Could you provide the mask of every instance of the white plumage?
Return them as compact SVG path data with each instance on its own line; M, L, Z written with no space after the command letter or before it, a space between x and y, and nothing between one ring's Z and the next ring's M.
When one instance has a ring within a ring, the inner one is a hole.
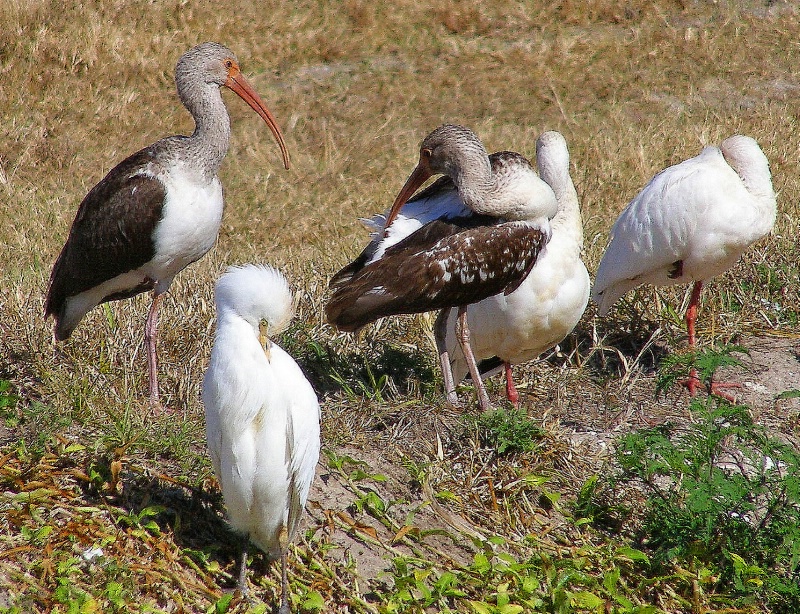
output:
M557 203L551 187L541 180L525 157L507 150L489 155L476 133L462 126L444 124L430 133L422 142L418 162L387 214L366 221L373 231L372 240L357 258L331 278L332 295L326 306L327 320L341 330L355 331L378 318L398 314L441 310L434 329L448 402L459 404L445 343L447 315L451 307L457 307L456 336L476 383L479 406L484 410L490 405L471 352L466 307L500 292L511 293L526 278L551 236L550 219L557 213ZM445 175L415 195L427 179L438 174Z
M518 400L511 376L511 365L529 361L559 343L572 331L584 312L589 298L590 278L581 257L583 230L578 197L569 173L569 154L565 138L558 132L550 131L542 134L536 142L536 162L540 177L553 189L558 206L558 212L550 221L552 236L527 277L517 289L508 295L498 294L468 307L467 317L471 324L471 344L477 361L496 357L505 363L509 399L515 404ZM452 326L448 325L447 344L455 383L463 380L469 371L462 351L456 349L458 345ZM451 308L449 318L455 320L456 310Z
M755 140L747 136L735 135L723 141L720 147L706 146L699 155L659 172L628 205L618 218L611 231L611 239L599 266L592 295L599 307L599 315L605 315L618 298L630 290L644 283L662 286L694 281L695 285L686 318L690 347L695 345L694 323L701 289L704 282L730 268L748 247L771 231L776 217L776 196L772 186L768 161ZM690 378L689 389L693 393L697 385L696 378Z
M288 543L295 531L309 492L320 450L319 404L315 393L296 362L269 338L285 329L293 315L292 295L282 274L271 267L250 265L242 267L230 267L216 283L217 331L210 362L203 384L202 399L205 407L208 447L222 490L230 522L234 529L244 534L272 559L281 558L283 567L282 611L287 611L285 559ZM243 554L239 585L245 591L246 553Z
M600 315L605 315L616 300L630 290L644 283L662 286L697 281L706 281L730 268L750 245L767 234L773 227L776 215L776 197L773 190L768 162L756 141L749 137L735 135L723 141L720 147L707 146L699 155L664 170L657 174L621 213L611 231L611 239L599 266L593 290L593 299L598 303Z

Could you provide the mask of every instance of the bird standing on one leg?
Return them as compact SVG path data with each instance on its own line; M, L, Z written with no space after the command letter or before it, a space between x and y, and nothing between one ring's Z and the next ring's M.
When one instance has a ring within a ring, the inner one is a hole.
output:
M175 72L176 87L181 100L196 122L192 136L173 136L162 139L125 159L112 169L86 196L79 207L67 240L52 269L45 307L45 317L54 316L54 337L58 342L67 339L85 314L100 303L131 297L142 292L153 290L153 300L145 325L151 405L158 407L156 336L159 306L175 275L210 250L217 238L223 210L223 191L217 172L228 149L230 134L230 120L219 89L224 86L235 92L263 118L273 133L282 151L284 165L288 169L288 156L282 135L272 114L241 73L235 56L231 50L217 43L203 43L187 51L178 61Z
M495 295L467 307L467 317L472 326L471 346L483 377L494 373L494 367L484 372L484 366L500 361L505 372L507 397L514 406L518 405L519 396L513 383L512 366L533 359L562 341L574 328L584 313L589 298L590 278L581 257L583 230L578 197L569 173L569 152L564 138L559 132L549 131L538 137L536 145L536 163L540 177L553 189L558 205L558 213L551 219L552 236L525 280L512 293ZM462 381L469 372L463 353L456 351L457 340L448 324L446 342L455 383ZM447 317L454 320L457 311L451 308Z
M372 240L357 259L337 273L330 282L333 293L326 307L327 320L344 331L354 331L383 316L416 313L457 307L456 336L476 385L479 405L485 411L489 402L470 347L470 329L467 322L467 306L498 293L510 294L524 281L550 238L550 221L557 209L555 196L549 186L539 179L527 159L515 152L499 152L490 156L475 133L461 126L444 124L428 135L421 144L419 162L401 190L382 224L374 218L372 224L377 227ZM445 339L446 314L436 320L435 331L448 402L458 404ZM413 198L415 191L436 173L445 175Z
M287 550L305 505L320 452L320 411L316 395L296 362L270 338L285 329L292 317L292 296L284 277L274 268L251 265L229 268L216 283L217 329L210 362L203 383L202 398L205 409L208 447L221 487L230 523L244 538L240 564L239 589L247 595L246 573L247 543L252 540L271 560L281 559L281 613L288 613L287 570Z
M770 232L776 219L776 198L767 159L755 140L747 136L735 135L723 141L720 147L707 146L699 155L659 172L624 209L612 228L611 239L599 266L592 295L599 307L599 315L603 316L623 294L644 283L660 286L694 282L686 319L689 347L695 347L695 323L701 290L704 282L729 269L749 246ZM694 368L685 384L693 396L700 383ZM711 393L728 397L718 390L726 385L712 382Z

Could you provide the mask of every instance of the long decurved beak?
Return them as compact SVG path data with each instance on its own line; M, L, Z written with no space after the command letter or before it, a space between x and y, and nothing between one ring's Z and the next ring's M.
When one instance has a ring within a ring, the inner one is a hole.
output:
M224 85L233 91L238 95L267 123L278 143L282 153L284 165L287 170L289 169L289 157L283 136L274 117L256 92L241 73L239 67L235 63L228 69L228 77Z
M425 164L421 161L415 168L409 177L396 198L388 215L384 227L384 237L387 236L389 226L397 216L399 212L406 203L414 194L433 174L429 165Z

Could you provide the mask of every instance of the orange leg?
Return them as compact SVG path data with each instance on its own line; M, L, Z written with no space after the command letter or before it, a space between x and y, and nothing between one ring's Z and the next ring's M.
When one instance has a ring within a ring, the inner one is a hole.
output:
M519 394L514 385L512 373L512 365L508 362L504 362L506 385L506 393L508 399L516 409L519 405Z
M696 281L693 288L688 309L686 315L686 321L688 337L688 344L691 349L694 349L696 345L696 330L695 326L700 295L702 290L703 285L703 281ZM711 382L709 393L732 402L735 402L735 397L722 391L721 388L742 388L741 384L734 382ZM691 396L695 396L698 389L704 387L698 376L696 368L692 368L687 379L682 381L681 384L686 386Z

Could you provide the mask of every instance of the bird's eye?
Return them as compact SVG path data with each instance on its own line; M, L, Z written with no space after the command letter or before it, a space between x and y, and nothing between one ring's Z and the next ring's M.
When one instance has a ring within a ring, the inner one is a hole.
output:
M233 66L233 61L230 59L226 59L224 63L226 69L230 70Z
M430 158L432 155L432 150L427 148L425 148L421 150L421 155L426 158Z
M262 327L268 327L268 323L266 319L265 318L261 318L259 324Z

